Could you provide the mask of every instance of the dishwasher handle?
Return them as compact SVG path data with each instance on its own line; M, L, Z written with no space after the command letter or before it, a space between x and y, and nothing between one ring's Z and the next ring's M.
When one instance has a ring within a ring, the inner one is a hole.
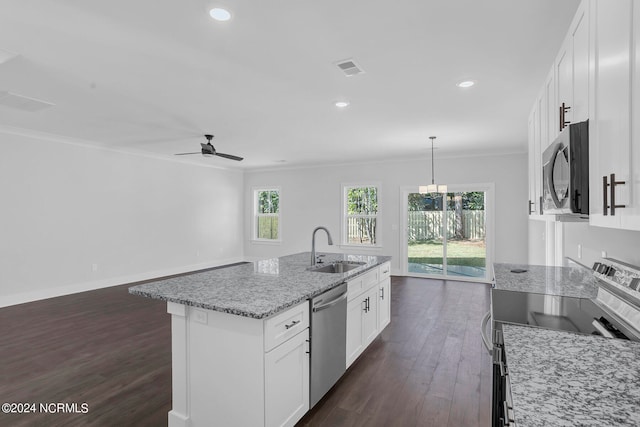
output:
M312 311L314 312L318 312L328 308L335 305L341 301L347 298L347 295L348 291L345 291L345 292L339 295L339 296L332 300L323 304L316 306L313 307Z
M485 347L489 354L490 355L492 355L493 350L492 345L486 334L486 326L489 321L491 318L491 310L489 310L484 316L481 321L481 335L483 343Z

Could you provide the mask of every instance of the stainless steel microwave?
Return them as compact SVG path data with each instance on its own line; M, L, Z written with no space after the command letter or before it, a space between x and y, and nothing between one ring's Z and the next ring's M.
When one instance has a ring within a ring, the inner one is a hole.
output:
M572 124L565 128L556 139L543 153L542 160L543 194L542 206L543 214L568 214L586 217L589 213L589 136L588 121Z

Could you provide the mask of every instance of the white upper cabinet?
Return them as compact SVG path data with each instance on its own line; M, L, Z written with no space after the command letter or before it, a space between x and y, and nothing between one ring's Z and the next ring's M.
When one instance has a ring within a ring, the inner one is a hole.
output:
M588 1L583 1L578 9L577 13L572 23L570 34L570 39L572 40L573 58L573 100L571 106L571 119L575 122L581 122L589 119L589 24L590 10Z
M632 114L636 123L639 116L640 100L638 88L640 72L634 50L638 49L640 22L638 18L638 6L634 7L632 0L592 0L591 42L590 52L592 59L593 81L590 87L591 100L590 143L590 225L628 229L640 229L640 216L638 198L638 156L637 149L640 145L637 141L639 128L637 123L632 124Z
M537 216L540 210L541 188L541 157L540 153L541 147L541 120L540 107L542 103L542 98L538 98L529 118L528 149L529 196L529 204L528 209L531 216Z
M554 112L557 118L554 120L556 125L550 143L566 125L589 119L589 1L583 1L579 6L555 62L556 84L557 84L556 95L557 95Z

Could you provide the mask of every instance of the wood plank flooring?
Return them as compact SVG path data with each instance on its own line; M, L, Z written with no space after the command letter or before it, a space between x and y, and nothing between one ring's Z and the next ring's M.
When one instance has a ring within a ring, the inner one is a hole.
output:
M442 427L489 426L491 419L491 359L483 347L480 335L480 321L490 304L490 287L483 284L398 277L392 277L392 322L351 367L331 391L299 422L300 426L434 426Z
M24 304L0 309L0 402L63 403L88 403L88 413L65 413L0 414L0 426L166 426L171 403L170 319L165 303L127 294L129 285L125 285ZM491 364L479 337L479 321L489 306L489 286L481 284L392 277L392 322L347 372L334 388L299 422L299 426L486 426L490 425ZM212 420L212 426L225 424Z

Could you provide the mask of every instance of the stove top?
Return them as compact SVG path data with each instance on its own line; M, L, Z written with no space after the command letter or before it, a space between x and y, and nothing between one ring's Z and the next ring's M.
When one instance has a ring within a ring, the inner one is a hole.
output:
M607 258L594 264L592 269L598 283L598 292L596 298L583 298L496 289L492 289L492 317L494 322L519 324L550 329L605 336L605 337L640 341L640 268L617 260Z

